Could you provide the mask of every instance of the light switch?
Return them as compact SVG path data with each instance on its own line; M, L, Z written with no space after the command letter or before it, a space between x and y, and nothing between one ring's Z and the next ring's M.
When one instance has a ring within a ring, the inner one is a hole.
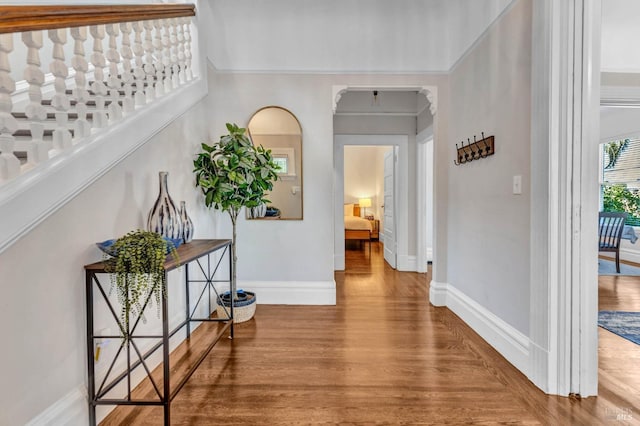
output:
M518 195L522 194L522 176L520 175L516 175L514 176L513 177L513 194Z

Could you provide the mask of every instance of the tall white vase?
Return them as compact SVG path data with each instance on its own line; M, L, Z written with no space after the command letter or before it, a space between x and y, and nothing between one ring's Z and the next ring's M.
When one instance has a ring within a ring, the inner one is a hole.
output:
M149 231L155 232L165 237L177 239L182 239L182 223L179 212L170 196L168 192L168 172L161 172L159 174L159 195L153 207L148 216L147 227Z

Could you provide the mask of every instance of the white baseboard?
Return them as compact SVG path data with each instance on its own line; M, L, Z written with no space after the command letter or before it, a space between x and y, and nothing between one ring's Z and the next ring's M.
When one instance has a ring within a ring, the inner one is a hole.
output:
M446 306L458 316L506 359L528 377L529 373L529 338L504 321L450 284L446 283L439 283L432 281L430 287L430 301L435 306Z
M447 287L447 306L512 364L527 376L529 367L529 338L454 287L450 283Z
M344 271L345 269L345 258L344 254L334 254L334 271Z
M397 271L417 272L417 260L415 255L397 255Z
M25 426L75 426L86 425L88 421L88 406L86 389L82 386L74 389L50 406L40 414L29 421Z
M558 394L557 384L557 380L550 380L549 373L549 351L537 345L534 341L530 341L529 348L530 359L529 366L529 373L528 378L539 388L544 392L548 394Z
M242 289L256 293L257 301L258 304L312 305L336 305L336 288L335 281L289 281L285 282L281 281L243 281L239 280L237 286Z
M446 283L441 283L433 280L430 282L429 295L429 299L431 304L437 307L441 307L446 306L447 286L449 285Z
M426 250L426 262L432 262L433 260L433 249L430 247L429 246Z

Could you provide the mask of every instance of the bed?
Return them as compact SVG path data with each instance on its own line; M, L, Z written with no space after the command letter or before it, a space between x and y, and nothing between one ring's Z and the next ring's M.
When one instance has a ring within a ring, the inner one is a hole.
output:
M360 208L358 204L345 204L344 207L345 241L355 240L369 243L369 254L371 251L371 238L372 226L370 221L361 217L360 216Z

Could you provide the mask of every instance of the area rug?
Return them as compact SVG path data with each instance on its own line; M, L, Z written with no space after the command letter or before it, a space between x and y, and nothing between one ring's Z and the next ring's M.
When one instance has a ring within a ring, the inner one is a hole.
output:
M598 325L607 330L636 344L640 345L640 312L607 311L599 311L598 316Z
M615 261L610 261L599 258L598 261L598 271L599 275L605 275L636 276L640 276L640 268L626 264L620 262L620 273L616 273Z

